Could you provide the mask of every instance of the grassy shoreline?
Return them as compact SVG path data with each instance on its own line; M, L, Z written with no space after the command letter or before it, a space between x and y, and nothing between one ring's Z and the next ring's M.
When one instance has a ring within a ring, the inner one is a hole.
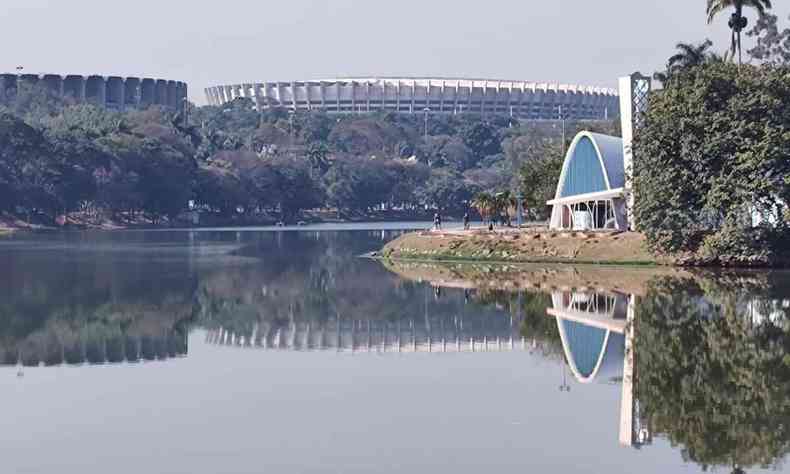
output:
M447 232L417 232L406 234L388 243L377 256L386 259L410 261L455 262L566 264L648 266L671 265L671 260L656 257L647 250L643 235L636 233L596 233L539 231L535 230L489 232L479 230Z

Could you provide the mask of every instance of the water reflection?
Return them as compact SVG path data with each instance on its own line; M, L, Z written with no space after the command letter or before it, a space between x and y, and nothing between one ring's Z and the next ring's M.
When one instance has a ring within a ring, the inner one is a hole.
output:
M685 461L702 467L749 470L780 465L790 449L790 278L787 273L718 273L654 269L585 268L538 266L434 265L370 261L356 257L401 232L372 230L361 232L207 232L76 235L0 242L0 311L0 366L41 366L130 363L187 356L202 366L232 354L249 361L298 359L287 352L334 352L374 354L427 353L430 360L481 361L491 352L515 352L514 373L536 360L553 369L550 404L570 403L590 417L611 408L611 448L627 454L619 445L656 451L656 445L673 446ZM618 392L604 407L595 397L602 388ZM396 356L375 361L386 367ZM550 420L572 426L580 420ZM194 356L197 341L204 358ZM422 354L401 359L421 361ZM472 357L447 353L480 353Z
M29 367L44 366L95 364L136 363L144 361L166 360L171 358L186 356L188 351L188 335L185 328L178 328L161 334L147 334L143 335L123 334L110 335L86 334L61 336L52 334L38 334L9 344L0 348L0 366L16 365Z
M206 339L209 343L222 345L266 349L303 351L322 350L345 352L409 353L424 352L430 353L508 351L526 349L526 342L519 332L519 321L512 316L501 314L486 319L460 316L447 315L417 319L405 318L395 322L375 320L352 320L334 319L316 324L309 322L290 322L284 325L266 323L255 325L251 333L239 334L221 327L208 331Z
M506 290L499 298L513 300L513 292L536 291L552 295L544 313L556 322L556 332L549 331L537 318L526 318L521 332L540 336L561 348L567 370L580 385L596 382L621 384L619 438L621 445L639 448L653 443L654 436L663 438L679 448L684 461L696 463L704 469L719 466L739 473L752 468L778 468L790 450L790 286L790 274L778 272L717 273L701 271L674 273L622 270L630 281L612 286L628 287L630 291L606 289L611 282L603 269L498 269L499 275L491 275L492 269L403 263L393 269L402 275L430 279L435 284L450 281L454 287L477 287L480 273L490 275L486 287L498 286ZM565 380L559 389L568 390Z

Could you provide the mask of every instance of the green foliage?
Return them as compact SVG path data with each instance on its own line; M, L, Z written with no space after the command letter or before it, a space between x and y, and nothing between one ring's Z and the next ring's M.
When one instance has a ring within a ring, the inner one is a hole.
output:
M747 32L747 36L757 39L754 47L748 51L749 56L754 59L763 63L778 65L786 65L790 64L790 28L785 28L780 32L778 25L778 16L770 14L766 14L759 17L755 25L751 30Z
M790 99L790 82L784 70L765 67L737 66L725 63L711 63L683 72L662 91L653 95L642 126L633 144L637 161L634 170L634 187L636 195L635 217L641 231L645 233L651 246L662 252L696 251L706 236L744 230L751 226L751 211L765 212L784 207L790 196L790 109L786 105ZM778 232L786 232L786 223L780 220L776 225Z
M710 62L719 61L722 59L712 53L708 52L709 48L714 44L707 38L705 41L697 45L682 43L675 45L678 52L668 59L665 70L654 73L653 78L661 83L665 88L674 76L686 70Z
M42 89L29 91L22 87L18 96L7 102L4 129L9 138L0 143L0 193L2 210L41 215L50 221L65 213L91 213L98 220L144 217L148 220L178 217L193 199L198 210L221 218L236 219L240 215L296 219L300 210L330 206L340 210L365 212L393 208L415 211L434 206L452 214L462 214L474 194L482 190L508 190L518 186L520 165L554 141L560 130L555 123L520 125L514 118L468 114L429 115L426 139L424 116L389 113L330 115L320 112L294 112L283 109L257 110L254 102L243 97L221 106L193 107L189 115L192 125L158 107L121 113L88 105L73 106ZM569 129L583 125L569 122Z
M490 123L480 121L468 124L461 132L461 138L464 144L479 161L487 156L498 154L501 150L501 138L498 129Z
M425 184L421 186L416 190L416 194L420 197L421 202L430 207L454 214L463 214L468 208L469 204L475 193L475 187L464 183L462 177L456 173L448 170L434 170Z
M554 198L564 159L562 155L562 149L558 143L547 143L539 153L523 162L520 169L521 182L520 186L523 197L523 205L526 211L537 219L548 219L549 209L545 202Z

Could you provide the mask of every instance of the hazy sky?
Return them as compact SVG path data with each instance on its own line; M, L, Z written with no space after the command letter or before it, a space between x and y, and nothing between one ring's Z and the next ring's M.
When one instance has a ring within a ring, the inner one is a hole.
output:
M13 71L19 64L29 72L90 73L149 76L188 81L191 98L202 103L204 86L227 83L320 78L353 75L461 76L558 82L615 87L617 77L637 70L651 72L663 64L677 41L695 42L710 36L719 51L728 46L727 15L722 16L715 27L706 26L705 0L597 0L494 0L471 2L440 0L284 0L278 1L256 0L137 0L129 2L98 0L2 0L0 7L0 70ZM784 19L790 12L790 5L780 5L775 11Z

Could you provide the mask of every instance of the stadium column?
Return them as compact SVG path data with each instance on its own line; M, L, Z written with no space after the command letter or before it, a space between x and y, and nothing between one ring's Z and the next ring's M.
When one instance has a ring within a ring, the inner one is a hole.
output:
M441 86L440 95L440 99L439 112L442 113L444 112L445 90L446 92L446 81L442 79Z
M87 79L81 76L78 85L78 95L77 99L80 104L86 102L87 94Z
M120 82L119 99L119 110L123 112L125 109L126 104L125 85L124 80L120 78L118 78Z
M97 102L103 107L107 107L107 96L108 78L103 76L102 75L97 92Z
M410 109L410 113L415 113L416 97L416 91L417 85L416 80L412 80L411 87L411 98Z
M460 93L460 80L456 80L455 89L453 108L453 113L457 113L458 111L458 105Z

